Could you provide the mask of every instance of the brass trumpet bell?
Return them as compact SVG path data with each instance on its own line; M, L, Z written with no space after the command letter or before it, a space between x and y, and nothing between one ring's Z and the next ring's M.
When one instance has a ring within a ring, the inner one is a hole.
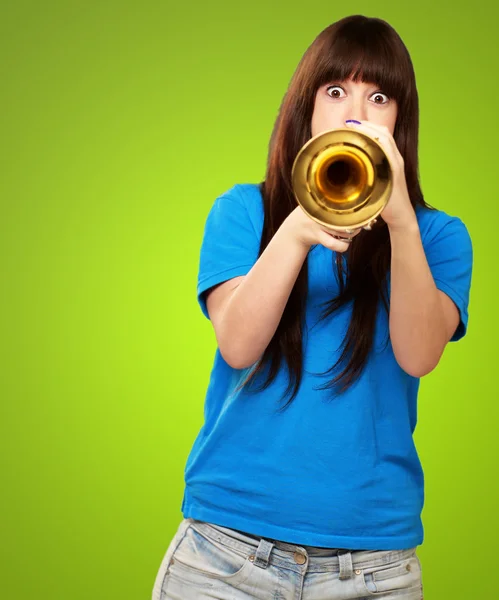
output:
M317 223L336 230L350 233L359 228L370 229L388 202L391 193L393 182L392 168L382 147L371 137L361 132L345 128L323 132L313 137L303 145L295 159L292 170L292 186L297 201L308 215Z

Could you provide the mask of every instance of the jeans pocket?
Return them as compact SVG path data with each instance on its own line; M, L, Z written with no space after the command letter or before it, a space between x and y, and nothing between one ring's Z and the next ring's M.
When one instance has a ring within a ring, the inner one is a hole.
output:
M246 552L230 547L207 536L196 530L194 525L191 525L173 553L168 571L170 577L178 579L190 585L206 586L211 587L216 581L233 585L240 584L248 578L254 566L252 561L253 557L250 550Z
M421 589L421 566L418 558L415 554L407 559L396 561L390 564L363 569L362 574L363 584L369 596L373 596L399 590L414 590Z
M192 518L184 518L179 525L175 534L169 545L160 565L153 588L152 595L152 600L161 600L164 596L163 591L164 584L167 574L168 568L170 564L172 556L175 551L177 546L192 523Z

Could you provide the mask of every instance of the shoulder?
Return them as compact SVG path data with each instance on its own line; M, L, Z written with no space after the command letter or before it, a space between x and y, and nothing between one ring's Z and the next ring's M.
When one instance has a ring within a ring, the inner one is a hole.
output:
M238 183L235 184L220 195L217 199L217 201L222 202L231 200L240 204L246 208L250 212L258 212L263 209L263 202L260 188L260 184L254 183Z
M471 238L467 227L461 218L447 213L441 210L420 206L416 206L416 212L422 241L425 248L431 247L432 245L440 242L446 240L453 244L457 243L461 245L471 246Z
M249 224L259 238L263 230L264 214L263 200L259 183L238 183L229 188L216 198L215 202L212 208L212 212L229 217L228 222L243 221Z

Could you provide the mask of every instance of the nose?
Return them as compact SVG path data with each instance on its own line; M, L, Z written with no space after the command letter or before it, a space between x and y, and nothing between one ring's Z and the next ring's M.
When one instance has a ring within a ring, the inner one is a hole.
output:
M346 115L345 120L354 119L352 120L364 121L368 120L367 107L364 99L359 97L360 98L353 98L348 110L346 111Z

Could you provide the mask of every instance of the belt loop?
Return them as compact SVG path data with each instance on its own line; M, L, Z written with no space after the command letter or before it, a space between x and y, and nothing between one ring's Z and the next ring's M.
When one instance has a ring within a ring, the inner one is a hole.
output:
M269 561L270 554L274 545L274 543L263 538L262 538L259 543L255 556L254 563L257 566L261 568L267 568Z
M353 570L352 555L350 551L344 552L338 552L340 570L339 579L341 580L350 578L353 574Z

